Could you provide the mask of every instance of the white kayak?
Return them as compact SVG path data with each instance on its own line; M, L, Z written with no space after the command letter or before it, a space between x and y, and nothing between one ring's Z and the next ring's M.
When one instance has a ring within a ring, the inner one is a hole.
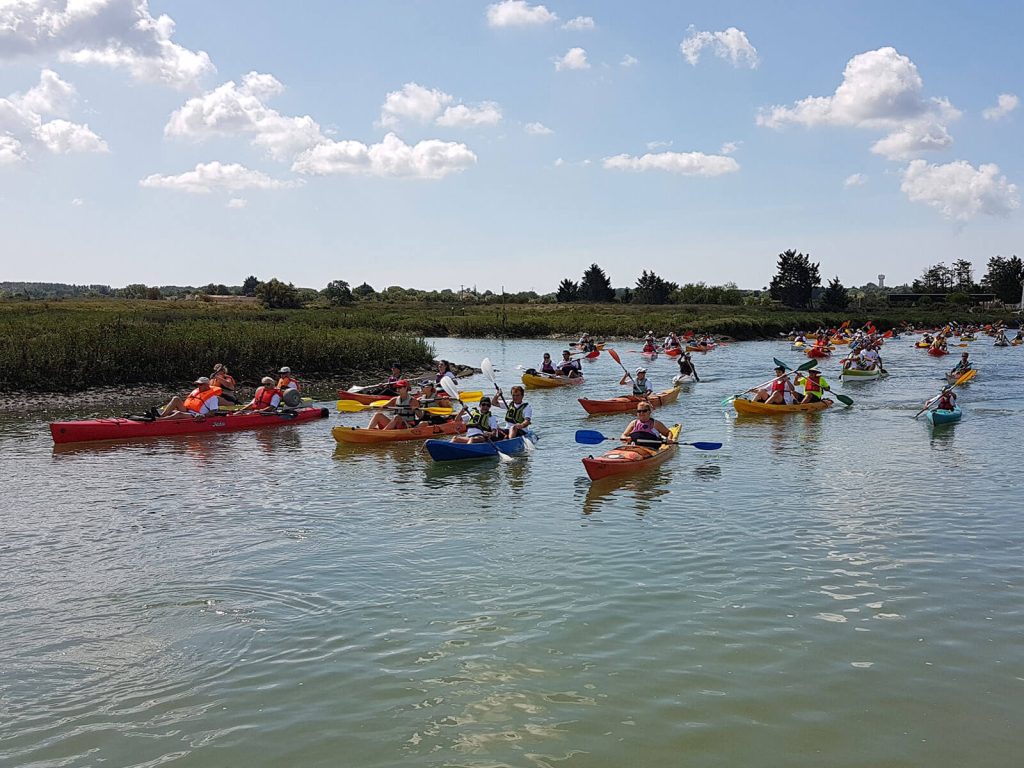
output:
M840 375L840 379L859 381L864 381L877 379L884 375L881 370L877 368L868 370L850 367L844 368Z

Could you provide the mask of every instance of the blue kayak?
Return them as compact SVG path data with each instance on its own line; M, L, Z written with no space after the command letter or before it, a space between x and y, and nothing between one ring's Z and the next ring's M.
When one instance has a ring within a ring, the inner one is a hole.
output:
M936 409L928 411L926 417L929 422L934 425L939 425L953 423L958 421L962 418L962 413L959 406L954 406L953 410L940 410Z
M445 440L428 439L425 444L427 450L434 461L455 461L497 457L499 450L505 454L518 454L525 451L525 444L522 437L491 442L473 443L457 443Z

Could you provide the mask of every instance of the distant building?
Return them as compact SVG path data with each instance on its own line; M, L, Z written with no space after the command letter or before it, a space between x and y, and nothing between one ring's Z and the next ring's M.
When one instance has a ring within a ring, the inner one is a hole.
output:
M885 287L884 285L885 275L883 274L879 274L878 277L878 286L880 289Z

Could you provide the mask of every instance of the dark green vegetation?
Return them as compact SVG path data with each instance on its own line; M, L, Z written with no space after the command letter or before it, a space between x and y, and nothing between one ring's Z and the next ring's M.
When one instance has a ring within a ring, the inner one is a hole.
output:
M253 387L260 378L287 364L302 377L334 378L360 371L387 371L391 360L400 360L407 369L431 367L432 349L422 339L383 332L369 323L353 329L336 310L268 311L256 305L225 306L196 302L117 301L108 299L47 302L0 302L0 390L70 391L101 385L187 382L199 375L208 375L215 362L225 363L239 382Z

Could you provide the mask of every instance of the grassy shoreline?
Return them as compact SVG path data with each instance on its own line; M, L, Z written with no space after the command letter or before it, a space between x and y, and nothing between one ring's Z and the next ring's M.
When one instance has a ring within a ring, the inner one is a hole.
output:
M423 336L501 337L570 339L584 330L600 338L640 338L648 329L662 335L669 330L705 332L741 340L774 339L792 329L809 329L850 321L856 326L870 319L881 329L906 323L930 327L952 320L979 323L1001 320L1016 325L1017 317L1007 312L971 312L963 308L850 310L840 314L783 311L771 308L703 305L654 306L609 304L528 305L393 303L368 302L346 307L270 311L254 305L234 306L172 301L123 301L101 299L53 301L0 301L0 391L78 391L95 386L147 383L179 383L208 372L215 362L225 362L239 381L252 384L284 364L309 379L342 380L367 371L385 371L395 358L408 370L430 368L433 350Z

